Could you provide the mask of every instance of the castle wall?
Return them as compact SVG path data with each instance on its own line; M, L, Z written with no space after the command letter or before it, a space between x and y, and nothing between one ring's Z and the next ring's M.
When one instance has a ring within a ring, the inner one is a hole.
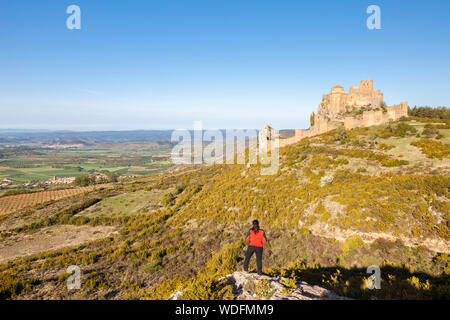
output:
M386 113L381 110L372 110L363 112L362 116L361 118L351 117L345 117L344 121L344 125L345 129L352 129L358 127L366 127L376 125L380 125L389 121L394 121L399 119L404 116L406 117L408 112L407 102L403 102L399 105L386 107Z
M290 144L296 143L305 138L321 134L335 129L342 124L342 115L335 117L334 115L338 113L346 113L346 106L353 107L371 106L372 110L364 111L360 117L350 116L343 117L343 122L344 126L347 130L359 127L366 127L386 123L392 120L397 120L404 116L408 116L408 106L407 102L402 102L398 105L381 108L383 101L383 94L378 90L373 90L373 80L364 80L360 82L360 88L351 86L348 95L341 86L336 86L331 89L331 93L323 95L321 104L319 107L319 113L314 115L314 125L307 129L295 129L295 136L279 140L279 147L283 147ZM270 126L266 126L260 133L259 137L260 147L271 149L271 141L275 136L275 132Z
M296 136L295 136L288 138L284 139L280 139L279 142L279 146L280 148L297 142L301 140L301 139Z
M395 116L397 119L403 116L407 116L408 110L408 106L407 102L401 102L401 104L389 107L388 106L388 110L390 110L395 113Z

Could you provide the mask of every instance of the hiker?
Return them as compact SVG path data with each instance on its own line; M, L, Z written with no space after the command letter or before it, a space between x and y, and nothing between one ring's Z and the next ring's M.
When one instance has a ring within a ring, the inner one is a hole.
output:
M250 259L255 252L256 254L257 271L258 275L262 275L262 263L263 245L266 243L267 239L264 231L260 229L258 220L252 221L253 227L248 231L246 239L249 245L246 252L245 256L244 265L244 271L248 273L248 267Z

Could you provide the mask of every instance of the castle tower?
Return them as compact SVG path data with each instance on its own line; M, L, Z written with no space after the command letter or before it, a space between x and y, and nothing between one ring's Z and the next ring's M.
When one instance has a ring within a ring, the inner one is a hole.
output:
M373 80L361 80L360 83L360 90L365 92L372 91L373 91Z
M401 108L402 116L403 116L407 117L408 115L408 103L406 102L401 102Z
M344 111L345 105L345 94L346 96L345 90L342 86L338 85L337 85L332 88L331 87L331 92L328 97L329 104L328 107L328 111L333 114L335 114Z
M345 93L345 91L343 87L339 85L337 85L332 88L331 89L331 93Z
M271 149L271 142L276 136L275 130L271 127L267 125L259 132L258 137L259 148L260 152L262 150L267 151Z

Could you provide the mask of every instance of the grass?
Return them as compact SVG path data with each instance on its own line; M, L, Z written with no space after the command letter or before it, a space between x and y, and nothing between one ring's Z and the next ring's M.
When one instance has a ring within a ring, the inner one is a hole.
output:
M95 205L78 214L77 216L88 217L106 217L123 216L137 214L149 213L160 207L159 204L164 195L168 194L172 189L160 190L155 189L150 191L141 190L139 191L126 193L116 196L104 199Z
M415 129L415 134L411 130L407 131L405 135L400 137L388 131L388 125L384 125L368 128L361 129L363 135L358 138L365 142L369 143L373 141L377 142L379 146L386 145L387 147L385 151L386 154L398 160L408 161L411 167L416 166L421 166L426 160L428 169L434 169L441 167L443 163L440 159L427 157L419 148L415 147L412 143L422 138L422 134L428 124L415 121L408 121L404 124ZM450 144L450 129L439 129L438 131L444 137L438 140L441 144ZM389 163L394 164L392 161L387 161L386 163L389 168Z
M17 183L27 183L31 181L44 181L48 180L54 176L58 178L67 177L77 177L87 173L82 172L74 170L62 169L56 169L49 166L44 166L36 168L16 168L5 170L0 170L0 180L5 178Z

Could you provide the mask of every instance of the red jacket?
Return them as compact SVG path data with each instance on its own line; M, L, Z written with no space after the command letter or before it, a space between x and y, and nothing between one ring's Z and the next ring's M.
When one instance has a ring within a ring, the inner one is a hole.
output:
M250 229L247 234L246 241L248 242L250 246L263 247L263 246L267 240L266 236L264 231L260 229L257 231L256 232L252 229Z

